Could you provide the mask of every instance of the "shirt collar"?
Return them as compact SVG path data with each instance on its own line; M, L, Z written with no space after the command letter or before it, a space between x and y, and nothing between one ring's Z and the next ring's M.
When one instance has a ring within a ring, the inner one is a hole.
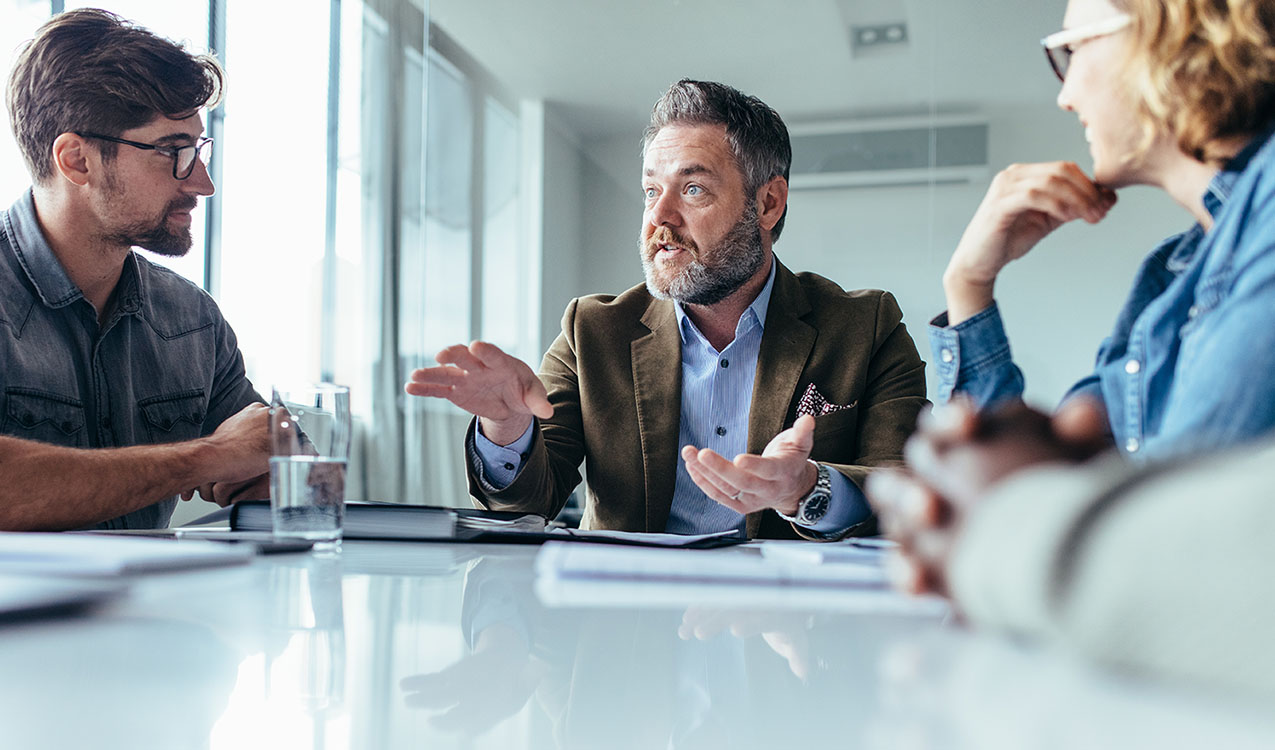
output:
M778 262L772 253L771 266L766 283L753 301L741 316L736 328L736 338L750 326L755 324L758 328L763 330L773 287ZM683 344L687 343L688 336L693 331L698 332L693 323L687 315L681 302L674 300L674 307Z
M1267 145L1275 141L1272 137L1275 128L1268 128L1252 139L1245 147L1226 163L1210 182L1203 197L1203 202L1210 215L1216 219L1225 205L1241 175L1259 153L1268 150Z
M81 291L70 279L49 245L39 225L32 191L28 190L7 212L6 228L10 230L13 249L19 263L45 305L52 308L64 307L83 297Z
M49 245L40 227L35 207L33 191L29 189L7 212L6 227L9 231L15 255L43 303L50 308L63 308L84 297L83 293L71 279ZM126 258L116 290L117 308L121 313L133 314L139 312L145 287L134 252Z

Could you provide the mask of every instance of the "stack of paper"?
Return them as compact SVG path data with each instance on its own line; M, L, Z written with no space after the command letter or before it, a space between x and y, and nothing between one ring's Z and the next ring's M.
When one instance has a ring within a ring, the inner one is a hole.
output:
M696 550L625 547L549 542L543 546L536 560L537 577L535 591L546 606L599 608L716 606L798 610L820 610L869 614L941 617L949 611L944 601L936 597L916 598L902 595L887 586L881 560L884 549L839 550L840 545L765 542L757 549Z
M115 597L124 592L124 586L111 582L92 582L53 580L47 577L0 575L0 621L9 619L75 613Z
M247 563L255 554L251 548L226 545L212 542L57 533L0 533L0 573L81 576L110 576Z
M563 580L643 581L673 583L723 583L798 586L881 586L886 582L879 565L849 563L824 565L761 556L745 550L724 551L710 554L700 550L658 549L550 542L545 544L537 557L536 566L538 576Z

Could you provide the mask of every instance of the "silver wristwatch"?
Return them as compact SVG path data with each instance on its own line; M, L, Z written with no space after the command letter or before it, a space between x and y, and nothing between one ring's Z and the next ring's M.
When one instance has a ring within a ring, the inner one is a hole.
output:
M832 490L830 471L826 465L811 461L816 466L817 474L815 485L811 492L801 500L794 515L790 516L779 512L779 515L789 521L802 526L811 527L818 523L826 514L829 508Z

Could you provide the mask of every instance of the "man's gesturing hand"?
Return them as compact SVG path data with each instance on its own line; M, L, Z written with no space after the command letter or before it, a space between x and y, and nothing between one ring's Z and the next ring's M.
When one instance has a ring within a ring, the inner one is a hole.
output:
M742 454L730 461L710 449L697 450L694 446L683 446L682 453L690 478L713 500L744 514L770 507L789 515L795 513L802 498L813 490L817 477L817 468L808 460L813 446L814 417L802 415L792 427L775 436L760 455Z
M412 372L405 389L410 395L443 398L479 418L484 435L495 444L506 445L517 440L531 423L533 415L543 419L552 416L553 410L542 382L525 363L505 353L494 345L479 341L468 345L453 345L439 352L435 358L440 366L418 369Z

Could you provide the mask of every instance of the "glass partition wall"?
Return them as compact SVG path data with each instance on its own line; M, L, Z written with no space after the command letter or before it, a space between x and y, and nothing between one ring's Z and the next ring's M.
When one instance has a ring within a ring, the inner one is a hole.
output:
M360 437L351 474L350 498L448 505L467 504L460 440L468 417L443 401L408 398L401 388L411 368L429 365L441 347L483 337L536 366L572 296L619 292L642 281L635 245L641 219L640 138L651 104L669 84L682 76L725 81L772 104L791 126L795 156L788 223L775 252L790 269L816 271L849 288L881 287L895 292L923 357L933 360L924 337L927 321L944 308L939 277L994 173L1015 161L1072 160L1088 170L1090 158L1076 117L1055 107L1058 85L1040 52L1039 39L1060 26L1064 2L1035 5L1009 0L796 0L781 6L759 0L580 3L567 0L321 0L101 0L97 4L221 58L229 73L228 98L206 123L216 143L213 171L219 187L196 226L196 248L172 267L214 295L237 332L251 379L266 396L272 383L330 378L352 386ZM997 292L1033 402L1048 406L1086 369L1140 258L1159 238L1184 227L1188 219L1155 193L1131 190L1101 228L1067 225L1007 271ZM6 77L15 49L49 14L77 4L58 0L0 0L0 72ZM0 140L0 201L12 202L27 185L24 167L8 134Z

